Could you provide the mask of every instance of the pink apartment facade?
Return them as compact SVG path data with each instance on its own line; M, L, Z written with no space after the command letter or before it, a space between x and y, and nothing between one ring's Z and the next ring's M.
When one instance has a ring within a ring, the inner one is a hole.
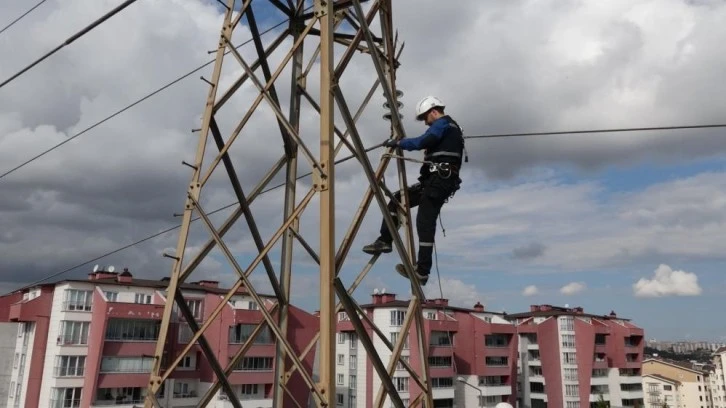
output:
M499 402L508 402L514 405L517 393L517 340L516 328L499 313L486 311L480 303L470 309L449 306L446 299L429 300L424 306L425 340L429 348L429 366L433 388L434 408L461 407L493 407ZM342 312L338 317L337 368L336 372L337 394L337 406L343 408L372 408L382 384L346 313ZM409 301L396 299L396 294L377 293L372 295L372 303L360 306L393 344L400 337ZM393 376L393 382L405 404L410 403L421 393L421 389L410 377L408 372L399 362ZM420 372L422 365L420 360L416 332L413 326L409 331L402 355L416 372ZM368 332L384 365L388 364L392 354L371 328ZM385 398L384 407L393 407L390 398Z
M89 280L70 280L39 286L0 299L0 320L20 323L7 407L70 407L131 406L143 403L164 307L167 282L134 278L126 269L123 273L95 272L89 275ZM221 364L226 366L262 318L261 307L271 309L274 297L265 297L265 304L259 306L244 289L240 289L205 333ZM272 405L275 353L274 336L268 331L263 331L228 378L237 396L256 407L268 407ZM195 406L216 377L199 347L196 343L164 384L160 399L165 407ZM185 298L200 326L222 301L227 291L218 287L218 281L201 281L183 285ZM301 352L318 332L318 317L290 305L288 339L297 353ZM177 311L174 323L171 327L162 367L167 367L179 354L192 336L187 324ZM296 372L289 387L299 401L307 401L309 390ZM215 408L231 406L224 392L218 391L213 400ZM314 348L303 361L308 373L312 373L315 356ZM293 407L294 403L286 397L285 406Z
M558 407L569 408L590 408L601 396L613 407L643 407L641 371L645 343L643 329L634 325L627 319L620 318L613 312L608 315L585 314L582 308L566 308L549 305L532 305L529 312L509 315L508 319L514 323L519 334L519 355L521 392L518 406L525 408Z

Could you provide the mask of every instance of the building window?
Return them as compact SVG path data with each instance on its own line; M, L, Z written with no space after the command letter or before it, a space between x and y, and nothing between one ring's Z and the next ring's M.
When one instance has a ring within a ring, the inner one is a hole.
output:
M485 362L486 366L492 366L497 367L506 366L508 365L508 361L507 357L499 356L488 356L486 357L485 358Z
M349 361L349 368L354 369L357 367L357 356L355 355L351 355Z
M80 408L82 389L81 387L75 387L73 388L52 388L51 395L51 408Z
M562 344L561 342L563 348L575 348L575 335L571 334L563 334L562 336L561 334L562 342Z
M454 336L452 332L436 331L431 331L430 338L430 345L435 346L446 346L448 347L453 346L453 336Z
M574 318L571 316L565 316L560 318L560 330L563 331L574 331Z
M391 310L391 318L390 325L393 326L402 326L404 322L406 314L406 312L401 310Z
M453 388L453 379L450 377L439 377L437 378L432 378L431 380L432 388Z
M136 293L135 295L135 299L134 303L141 304L151 304L151 295L140 293Z
M117 302L118 294L118 292L108 291L104 291L104 295L109 302Z
M241 323L230 327L229 334L229 342L235 344L244 344L249 339L257 324L243 324ZM268 326L264 326L255 338L252 344L273 344L273 334ZM191 334L191 330L189 329L190 334ZM188 337L191 338L191 335Z
M338 374L337 377L337 385L344 385L344 374Z
M344 344L346 338L345 333L338 333L338 344Z
M237 365L234 370L243 371L271 371L273 368L273 357L244 357Z
M338 365L344 365L345 359L345 355L343 354L337 354L337 361Z
M248 306L248 310L259 310L259 305L254 301L249 301Z
M408 392L409 390L409 378L407 377L393 377L392 379L395 387L398 392Z
M572 381L577 381L578 379L578 373L577 368L564 368L564 374L565 380Z
M202 317L202 300L198 299L193 299L195 300L187 300L186 302L193 316L196 320L200 320Z
M241 394L243 397L246 396L254 395L258 394L258 384L242 384L241 389Z
M401 332L391 332L390 335L390 340L393 346L395 347L395 345L398 340L400 333ZM406 338L404 342L402 350L406 350L409 349L409 338L407 335Z
M404 366L403 362L408 363L409 363L409 356L405 356L401 355L398 362L397 361L396 370L399 370L397 371L405 370L405 366Z
M160 321L148 320L118 319L110 319L107 326L105 340L128 341L155 341L158 337L160 326Z
M59 335L57 343L59 345L88 345L88 337L90 322L74 321L61 321L60 335Z
M579 395L579 385L567 384L565 386L565 392L566 396L578 397Z
M567 401L566 404L566 408L580 408L580 404L579 400L577 401Z
M101 373L147 373L151 372L153 361L153 357L120 357L104 356L102 358L100 370Z
M450 356L430 356L429 358L428 356L429 366L434 367L451 367L452 365L452 357Z
M80 377L84 375L84 371L86 356L59 356L56 358L55 377Z
M63 310L68 311L91 311L92 302L92 298L93 292L89 290L65 289L65 299L63 305Z
M576 353L574 352L564 352L562 353L563 357L563 363L566 364L576 364Z
M663 385L663 389L666 391L670 391L672 390L672 386L670 385Z
M508 346L509 342L509 335L499 334L495 334L491 335L485 335L485 347L503 348Z
M356 389L357 382L357 378L356 375L350 375L349 378L349 388L352 389Z
M344 403L344 394L337 393L336 396L337 405L342 406Z

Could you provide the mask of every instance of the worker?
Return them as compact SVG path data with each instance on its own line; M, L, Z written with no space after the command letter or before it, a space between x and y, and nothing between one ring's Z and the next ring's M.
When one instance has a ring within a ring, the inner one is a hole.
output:
M432 256L437 219L443 206L455 193L460 187L461 181L459 175L464 149L464 142L462 129L449 115L445 114L445 104L436 96L425 96L416 106L415 114L416 120L424 122L429 127L421 136L399 140L389 139L384 143L384 147L397 147L407 151L425 150L424 161L420 169L419 182L407 188L410 208L419 207L416 219L416 225L419 242L417 260L414 270L421 284L426 285L432 265ZM372 243L364 247L363 251L369 254L388 253L392 252L392 236L384 220L380 229L380 236ZM400 225L397 209L401 196L401 190L394 194L395 201L388 202L388 210L393 218L397 229ZM403 265L399 264L396 269L402 276L407 277Z

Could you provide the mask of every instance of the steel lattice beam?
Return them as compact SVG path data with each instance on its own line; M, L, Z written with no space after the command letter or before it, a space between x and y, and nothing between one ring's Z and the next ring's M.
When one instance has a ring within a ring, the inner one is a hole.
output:
M387 395L397 408L403 408L403 403L392 380L392 374L397 362L402 364L420 392L412 398L412 406L433 407L428 365L428 343L423 331L422 307L425 297L413 273L414 241L410 213L406 209L407 196L403 194L400 212L404 238L397 232L386 202L392 190L381 181L391 159L385 155L373 166L356 125L380 85L391 112L391 137L406 137L397 103L396 68L400 54L394 34L391 0L314 0L312 7L305 7L305 0L268 0L269 6L289 17L289 26L264 48L251 0L227 0L213 72L208 82L209 86L194 162L189 165L193 171L187 191L180 232L173 263L145 404L145 408L160 407L158 393L164 381L170 377L185 354L198 344L214 373L214 383L202 394L198 406L207 406L220 389L224 390L233 406L242 407L229 378L237 364L249 350L255 338L266 328L274 338L276 348L273 407L331 407L335 405L335 339L338 312L347 311L354 329L367 351L382 385L374 397L376 408L382 407ZM394 345L352 297L379 257L374 255L347 289L338 275L374 199L384 221L393 232L394 246L411 280L412 296L401 335ZM298 355L287 337L294 242L318 264L320 277L319 331ZM233 144L244 138L249 120L262 103L270 109L281 137L279 144L282 156L247 195L234 163ZM219 249L238 278L202 323L196 321L182 294L182 286L214 248ZM205 333L222 314L228 302L243 286L260 306L261 318L251 335L230 359L215 355ZM335 159L344 145L351 151L369 183L354 217L341 241L335 243ZM267 241L262 239L251 205L267 185L284 168L285 188L281 224ZM204 209L204 190L213 174L223 172L240 205L220 226L215 226ZM370 79L372 85L355 111L349 107L346 90L338 82L356 53L368 54L375 73ZM226 104L242 88L256 92L254 101L226 137L218 124L218 116ZM242 219L259 253L246 268L240 265L224 237ZM315 251L300 229L299 219L315 195L319 200L319 251ZM319 117L319 146L317 158L302 138L301 109L306 103ZM163 364L170 337L170 327L177 319L188 324L192 332L189 343ZM230 41L244 20L251 33L257 59L252 64ZM266 305L250 280L250 274L262 263L277 301ZM416 370L400 357L404 342L408 341L409 327L418 345L423 370ZM196 254L188 253L191 221L200 218L209 238ZM287 384L295 372L311 392L311 402L298 400ZM225 89L221 89L222 65L227 60L243 73ZM311 188L298 185L299 154L310 168L313 179ZM317 345L319 373L317 378L307 371L303 362ZM369 328L392 355L389 361L382 361L375 348ZM276 272L268 253L281 240L280 269ZM315 98L306 83L311 74L319 78L319 100ZM405 166L397 161L398 189L407 184ZM275 65L270 56L288 42L289 50ZM211 159L204 160L210 135L216 150ZM283 112L280 97L289 88L288 113ZM370 27L378 17L381 32L375 34ZM280 76L287 67L292 76L284 83ZM340 114L345 127L335 125L335 111ZM310 61L305 62L304 49L311 49ZM336 61L335 47L344 47ZM368 9L365 13L361 2L367 3Z

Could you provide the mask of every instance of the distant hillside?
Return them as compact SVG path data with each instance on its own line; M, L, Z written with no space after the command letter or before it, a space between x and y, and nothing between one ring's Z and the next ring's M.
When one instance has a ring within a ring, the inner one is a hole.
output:
M711 350L700 350L695 352L689 353L675 353L671 351L658 350L654 348L648 347L646 346L644 350L644 354L652 356L656 354L661 357L677 361L695 361L703 363L709 363L711 360Z

